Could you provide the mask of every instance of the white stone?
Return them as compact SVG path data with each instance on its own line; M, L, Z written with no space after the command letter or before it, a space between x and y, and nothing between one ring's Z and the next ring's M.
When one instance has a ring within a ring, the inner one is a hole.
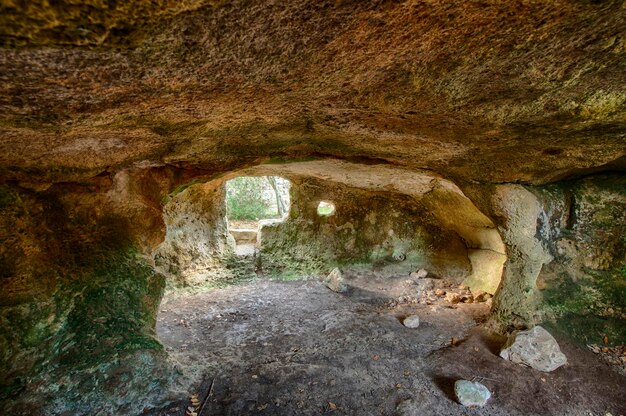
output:
M341 293L346 291L347 287L345 283L341 272L338 268L334 268L329 274L323 281L322 283L331 290L335 292Z
M413 278L422 279L420 278L425 278L428 274L428 273L425 269L421 269L416 272L412 272L410 276Z
M405 327L410 328L418 328L420 324L420 320L419 316L415 315L411 315L407 317L406 317L402 322Z
M557 342L552 335L540 326L536 326L530 330L518 332L509 338L500 353L501 357L513 362L529 366L537 370L545 372L550 372L566 364L567 362L566 356L561 352Z
M457 380L455 383L455 393L458 400L462 405L469 407L483 407L491 397L491 393L486 386L480 383L467 380Z

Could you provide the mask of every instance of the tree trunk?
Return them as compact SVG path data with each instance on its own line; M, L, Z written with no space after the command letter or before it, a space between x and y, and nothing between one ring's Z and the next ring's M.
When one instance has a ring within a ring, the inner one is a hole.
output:
M282 218L284 215L286 210L285 209L284 204L280 195L280 194L276 180L276 177L270 176L268 176L267 179L274 191L276 199L278 215Z

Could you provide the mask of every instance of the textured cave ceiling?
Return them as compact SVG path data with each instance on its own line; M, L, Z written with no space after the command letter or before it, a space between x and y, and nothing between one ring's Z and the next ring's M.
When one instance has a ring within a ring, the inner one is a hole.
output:
M173 1L27 1L5 0L0 5L0 176L4 181L37 182L76 181L130 166L174 166L220 172L261 163L269 158L284 160L327 157L429 170L458 181L544 183L595 172L626 169L626 1L545 0L423 1L300 0L284 1Z

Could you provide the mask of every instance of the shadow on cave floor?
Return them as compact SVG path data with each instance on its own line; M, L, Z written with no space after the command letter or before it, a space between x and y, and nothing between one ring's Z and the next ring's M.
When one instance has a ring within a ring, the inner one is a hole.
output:
M415 286L405 279L376 280L353 277L348 279L349 290L344 294L334 293L315 280L285 281L258 280L243 285L183 296L172 293L163 300L157 324L158 335L173 359L179 363L186 382L179 402L148 414L155 415L184 415L192 394L203 404L201 415L315 415L328 414L359 415L588 415L624 414L626 410L623 400L626 379L610 370L590 352L559 339L570 364L551 373L543 373L502 360L496 355L504 339L490 334L483 323L489 307L484 304L449 304L441 299L429 305L415 302ZM454 401L453 384L459 378L480 379L493 393L491 401L483 409L466 409ZM410 314L419 314L421 323L418 329L405 328L400 320Z

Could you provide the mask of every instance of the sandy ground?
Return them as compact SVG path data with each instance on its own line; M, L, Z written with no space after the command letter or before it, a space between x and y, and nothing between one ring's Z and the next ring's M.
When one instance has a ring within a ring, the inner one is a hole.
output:
M191 404L202 416L215 415L584 415L615 416L626 413L626 378L616 373L596 355L583 346L576 346L555 334L570 363L551 373L544 373L505 361L497 355L504 339L490 334L484 322L489 307L484 304L450 304L441 299L427 299L417 283L405 277L387 278L365 273L346 275L349 290L342 294L332 292L315 280L292 281L288 282L260 280L244 285L190 295L170 294L163 300L158 320L158 335L174 360L178 362L189 384L178 402L149 414L165 416L183 415ZM479 380L491 390L493 397L483 409L468 409L456 403L452 385L459 378ZM415 313L422 319L419 329L403 327L401 318ZM194 393L198 401L189 402Z

